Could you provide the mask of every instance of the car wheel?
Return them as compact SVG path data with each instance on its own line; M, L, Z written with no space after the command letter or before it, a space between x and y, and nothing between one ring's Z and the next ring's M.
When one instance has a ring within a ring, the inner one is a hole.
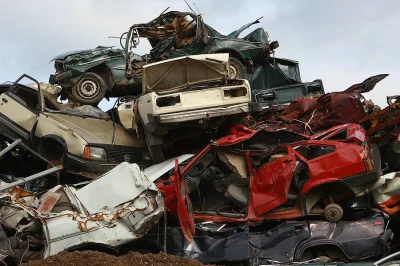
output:
M343 215L343 210L341 206L335 203L327 204L324 210L325 217L328 221L332 222L336 222L342 219Z
M238 59L233 57L229 57L230 77L228 78L233 79L239 79L244 78L245 70L245 68L243 64Z
M82 104L89 105L97 105L104 97L106 93L106 86L105 82L102 77L95 73L88 72L82 75L81 79L78 82L72 89L72 95L75 100Z

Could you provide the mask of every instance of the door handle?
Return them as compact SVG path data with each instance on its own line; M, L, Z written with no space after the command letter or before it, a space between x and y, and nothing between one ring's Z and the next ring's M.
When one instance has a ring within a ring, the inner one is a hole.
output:
M2 102L7 103L9 101L7 99L3 98L2 97Z
M291 159L288 159L284 160L284 163L288 163L294 161Z

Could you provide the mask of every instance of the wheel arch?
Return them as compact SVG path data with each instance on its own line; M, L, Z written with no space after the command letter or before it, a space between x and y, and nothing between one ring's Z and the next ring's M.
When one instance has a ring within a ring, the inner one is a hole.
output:
M248 63L245 58L240 52L240 51L235 49L229 48L224 48L214 51L214 53L228 53L230 57L233 57L239 60L243 65L247 66L248 64Z
M334 198L335 196L335 191L341 191L343 195L348 193L343 193L343 191L346 191L352 194L354 194L351 189L342 183L338 181L336 181L331 183L326 183L318 185L309 190L306 195L303 196L304 200L302 206L302 211L304 215L308 215L310 212L313 206L320 200L325 197L329 195L328 191L331 193Z
M66 142L62 137L53 134L49 134L40 138L39 142L38 143L37 150L39 154L43 154L45 146L48 142L56 142L62 146L64 150L64 152L67 152L68 150L68 146Z
M295 260L296 261L302 261L308 258L303 258L308 254L305 252L319 251L324 250L323 254L328 256L334 253L339 254L340 258L346 260L345 262L350 261L351 259L346 253L346 252L341 246L334 242L327 242L321 243L317 241L312 244L306 244L302 247L296 249ZM329 257L332 259L339 259L337 258L333 258Z

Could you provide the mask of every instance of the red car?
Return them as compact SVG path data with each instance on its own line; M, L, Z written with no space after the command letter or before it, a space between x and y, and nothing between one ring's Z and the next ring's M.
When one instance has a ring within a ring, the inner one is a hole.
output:
M167 209L179 218L186 237L190 240L194 232L194 220L200 220L231 223L236 222L258 223L264 220L279 219L288 219L310 215L324 215L330 221L339 221L343 215L343 209L337 202L360 193L373 184L380 177L380 157L377 147L371 148L366 140L364 129L356 124L346 124L332 128L317 135L310 137L287 131L270 132L263 130L258 131L239 127L234 135L227 136L209 145L180 170L176 161L174 174L166 180L159 180L157 185L164 194ZM283 146L276 147L276 143Z

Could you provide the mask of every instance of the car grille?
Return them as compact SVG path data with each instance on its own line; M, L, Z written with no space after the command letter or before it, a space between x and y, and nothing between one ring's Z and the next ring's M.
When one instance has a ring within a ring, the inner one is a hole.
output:
M107 162L110 163L114 163L118 164L124 162L135 163L142 167L143 163L143 155L146 149L138 147L131 147L116 145L101 145L95 144L97 145L92 145L94 146L101 147L105 149L107 157Z

